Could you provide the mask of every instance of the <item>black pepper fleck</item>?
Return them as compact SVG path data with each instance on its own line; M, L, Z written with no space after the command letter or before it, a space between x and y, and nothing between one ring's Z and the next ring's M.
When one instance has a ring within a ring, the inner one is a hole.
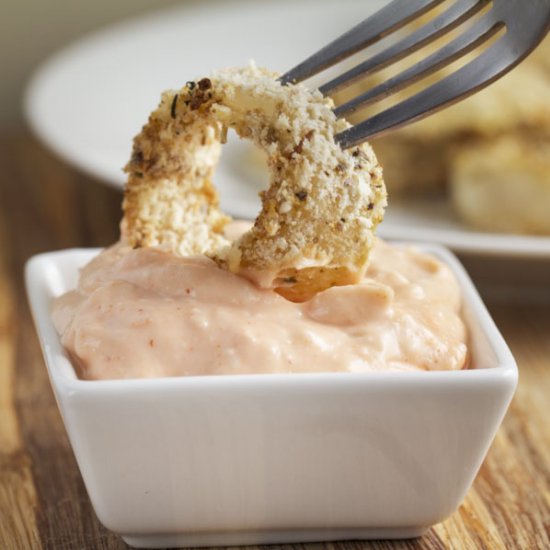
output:
M344 164L340 163L336 166L335 171L339 173L345 171L346 167Z
M212 86L211 80L208 78L203 78L198 82L198 86L199 90L206 90L211 88Z
M176 107L178 98L178 94L175 94L171 105L171 116L174 120L176 116Z
M307 191L301 190L297 192L296 191L295 196L302 202L306 200L308 195Z
M269 127L266 134L266 141L269 143L274 143L277 139L276 133L273 127Z
M132 155L131 162L134 163L140 163L144 160L144 156L142 151L139 149L134 149Z

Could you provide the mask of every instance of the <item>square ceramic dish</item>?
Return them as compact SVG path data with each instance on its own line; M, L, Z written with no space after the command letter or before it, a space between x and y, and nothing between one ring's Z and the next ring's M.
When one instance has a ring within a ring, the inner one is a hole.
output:
M210 376L139 380L79 381L50 320L51 300L76 284L79 268L92 258L98 250L72 250L42 254L29 260L26 271L27 289L49 375L82 476L99 520L133 547L152 547L246 544L321 540L414 537L452 513L460 505L478 470L508 406L517 382L517 368L512 356L469 279L457 260L442 247L421 245L420 249L435 255L453 270L463 291L463 316L468 326L473 369L463 371Z

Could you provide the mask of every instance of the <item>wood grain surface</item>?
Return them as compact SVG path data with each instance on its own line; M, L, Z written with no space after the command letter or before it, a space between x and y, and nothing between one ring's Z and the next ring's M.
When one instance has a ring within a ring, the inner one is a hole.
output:
M81 479L50 387L24 293L22 274L24 262L33 254L56 249L107 245L117 240L121 194L84 176L57 159L25 133L0 136L0 549L127 549L121 539L104 529L96 519ZM288 548L335 549L495 549L506 548L539 549L550 548L550 305L507 304L502 298L499 303L489 303L489 308L517 359L520 371L519 387L510 409L474 484L462 506L446 521L434 527L422 538L405 541L384 541L289 545Z

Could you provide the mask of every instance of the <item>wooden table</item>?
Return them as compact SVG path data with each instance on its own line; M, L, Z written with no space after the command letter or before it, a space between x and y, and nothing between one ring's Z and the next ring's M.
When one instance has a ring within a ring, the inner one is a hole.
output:
M39 252L70 247L105 246L117 240L121 194L96 182L72 169L49 153L31 137L23 133L0 137L0 549L57 549L90 548L120 549L126 547L122 540L102 527L95 516L81 479L52 394L26 301L22 279L23 264L28 257ZM410 541L292 545L297 548L441 549L550 548L550 306L500 304L489 304L493 315L517 359L520 371L519 388L501 429L466 501L452 517L431 529L424 537Z

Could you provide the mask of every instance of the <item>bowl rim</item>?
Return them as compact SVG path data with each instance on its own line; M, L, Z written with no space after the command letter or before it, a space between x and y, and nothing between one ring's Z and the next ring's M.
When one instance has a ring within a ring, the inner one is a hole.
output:
M371 386L418 386L465 383L465 384L501 381L507 381L515 386L518 376L517 364L507 344L499 331L468 274L455 255L442 245L396 241L389 241L392 245L411 247L434 256L449 267L457 279L461 290L463 305L467 304L479 322L479 327L494 356L494 366L475 369L430 371L380 371L361 373L338 372L302 373L268 373L184 376L140 379L85 380L79 379L54 327L51 318L51 300L53 292L47 280L53 269L61 270L60 259L79 254L87 256L87 261L102 248L75 248L41 253L33 256L26 261L24 277L28 300L51 383L57 391L70 394L93 394L100 392L145 390L149 389L156 392L163 390L175 391L179 388L203 386L211 388L232 386L297 386L333 386L337 384L358 384L365 383Z

